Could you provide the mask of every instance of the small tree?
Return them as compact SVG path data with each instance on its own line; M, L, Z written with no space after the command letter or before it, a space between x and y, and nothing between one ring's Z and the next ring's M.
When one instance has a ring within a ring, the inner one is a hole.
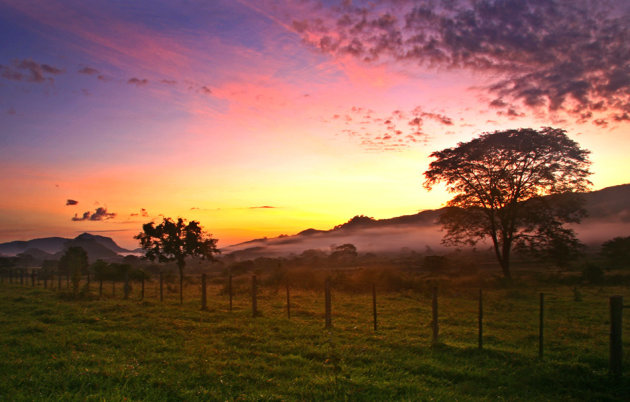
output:
M540 249L553 245L557 248L557 242L562 241L569 245L576 243L573 231L562 226L566 223L577 223L585 214L578 192L586 191L590 183L587 179L589 172L588 151L582 149L560 129L545 128L541 130L521 129L484 133L480 137L454 147L431 153L431 157L436 158L424 174L426 179L424 185L429 191L437 182L445 182L447 190L456 196L447 203L449 207L439 220L447 231L443 242L447 244L473 244L487 237L491 239L495 254L506 279L511 279L510 262L512 247L517 245L523 248Z
M604 258L607 268L630 268L630 236L626 237L616 237L603 243L601 249L600 253Z
M141 246L145 251L145 257L151 261L168 262L176 262L180 276L180 304L183 303L183 286L184 270L187 257L197 256L203 259L214 260L214 254L220 253L216 246L217 240L206 234L197 221L186 222L183 218L178 218L176 222L170 218L164 218L162 223L156 226L153 221L143 225L143 231L134 237L140 241Z
M73 285L73 292L76 297L79 287L81 276L88 266L88 259L86 251L81 247L69 247L59 261L59 267L70 274Z

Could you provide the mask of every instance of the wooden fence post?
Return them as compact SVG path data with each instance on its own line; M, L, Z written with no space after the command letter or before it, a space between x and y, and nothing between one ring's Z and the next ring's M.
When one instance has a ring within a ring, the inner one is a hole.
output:
M434 346L438 344L438 335L439 331L438 322L438 288L434 286L433 290L432 305L432 345Z
M112 296L115 297L115 279L112 279Z
M47 273L43 273L43 276L44 288L48 288L48 277Z
M207 305L206 284L206 274L202 272L201 281L201 309L203 310L207 310Z
M123 287L124 295L124 299L127 300L131 289L129 283L129 273L127 272L125 272L124 279L124 289Z
M66 288L69 289L70 287L70 275L68 271L66 274Z
M372 297L373 317L373 325L374 331L378 331L377 312L376 291L376 289L375 284L372 284Z
M229 305L229 312L232 312L233 304L233 298L232 279L232 274L229 274L228 279L228 285Z
M479 289L479 302L478 323L478 347L480 350L483 349L483 298L482 289Z
M256 275L253 275L252 278L252 315L254 318L258 315L257 308L257 288Z
M325 328L329 330L332 326L331 309L331 291L330 278L326 278L325 283Z
M61 289L61 287L62 275L60 271L58 272L57 283L58 281L57 286L57 290L60 291Z
M35 287L36 279L36 274L35 270L32 270L31 273L31 277L32 287Z
M544 350L544 293L540 293L540 300L539 323L539 358L541 359L543 358Z
M286 287L286 296L287 314L287 318L289 319L291 318L291 314L290 295L290 290L289 283L287 280Z
M145 275L144 271L141 271L142 275L141 280L141 302L144 298L145 288Z
M610 374L616 377L621 376L623 367L622 362L623 351L622 350L622 320L623 300L623 296L613 296L609 298L610 308L610 353L609 364Z
M91 281L90 274L88 271L87 276L86 285L86 289L89 294L90 291L90 287Z
M102 297L103 283L103 279L101 278L103 277L99 278L99 297Z
M163 302L163 273L164 272L160 271L159 276L159 294L160 302Z
M24 285L24 269L20 269L20 285Z

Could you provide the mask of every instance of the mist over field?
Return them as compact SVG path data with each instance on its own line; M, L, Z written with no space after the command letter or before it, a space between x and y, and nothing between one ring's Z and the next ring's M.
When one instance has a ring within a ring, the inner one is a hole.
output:
M455 247L446 247L441 243L444 232L437 220L442 210L430 210L411 215L379 220L368 220L353 225L354 218L345 224L329 230L308 229L295 235L272 238L258 239L224 248L223 252L227 254L235 252L244 259L259 256L282 256L300 253L308 249L315 249L327 252L337 246L349 243L355 245L359 253L394 253L412 250L418 252L440 253L455 249ZM615 237L630 235L630 185L621 185L585 194L585 205L588 215L580 224L566 225L575 230L581 242L590 247L598 247L605 241ZM480 250L490 248L490 242L479 242L476 247Z

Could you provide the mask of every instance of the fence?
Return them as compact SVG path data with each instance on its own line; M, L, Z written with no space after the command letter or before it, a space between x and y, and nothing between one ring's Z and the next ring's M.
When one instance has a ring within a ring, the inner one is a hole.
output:
M25 269L10 269L0 273L0 284L18 285L22 287L28 287L30 277L30 287L38 287L58 291L64 290L71 291L72 287L69 275L31 270L30 274ZM623 305L623 297L619 295L609 297L610 328L609 333L609 371L612 376L619 377L623 372L623 309L627 307ZM165 280L165 275L160 272L157 281L148 287L143 276L136 284L140 289L137 297L140 301L150 296L161 303L165 303L165 282L167 293L179 293L179 288L171 282ZM440 293L438 287L432 287L431 292L431 343L434 347L440 344L440 322L439 307ZM551 295L540 292L538 302L538 359L544 359L546 297ZM202 273L199 277L190 276L186 277L194 289L198 287L199 295L192 291L192 295L199 300L201 310L208 310L208 276ZM235 292L234 279L231 274L226 277L212 277L215 287L223 282L223 289L217 292L227 298L227 312L233 312L235 293L243 294L243 291ZM324 328L333 329L333 287L330 278L326 278L323 289L324 311ZM98 280L98 298L116 297L116 285L122 283L123 290L122 299L129 300L132 295L132 286L127 275L122 281L111 280L111 294L106 296L103 279ZM477 346L479 350L484 350L484 290L479 288L477 298ZM251 315L254 319L261 316L259 309L259 282L256 275L252 275L249 287L251 302ZM379 331L379 320L376 284L372 283L367 293L371 293L372 325L374 333ZM287 320L292 318L292 303L290 282L286 281L283 286L286 292L285 304ZM93 281L89 275L80 278L80 292L93 295L91 287ZM191 301L189 287L186 295Z

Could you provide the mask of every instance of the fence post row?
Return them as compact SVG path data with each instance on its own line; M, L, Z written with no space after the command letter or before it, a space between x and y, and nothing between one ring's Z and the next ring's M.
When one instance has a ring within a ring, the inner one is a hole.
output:
M252 294L251 293L252 299L252 317L255 317L254 318L258 315L257 308L257 288L256 275L252 275L252 286L251 290Z
M286 296L287 314L287 318L289 319L291 318L291 314L290 295L290 290L288 281L287 280L286 287Z
M432 307L432 327L433 331L432 336L432 345L434 346L438 344L438 335L439 331L438 322L438 288L434 286L433 290Z
M539 358L541 359L543 358L544 348L544 293L540 293L540 300L539 323Z
M325 283L325 328L329 330L332 326L331 309L331 297L330 278L326 278Z
M478 323L478 347L479 349L483 349L483 294L482 289L479 289L479 302Z
M618 377L622 375L622 358L623 354L622 345L622 322L623 296L611 296L609 300L610 306L610 351L609 366L610 372L613 376Z
M610 335L609 368L610 374L617 377L622 375L623 365L622 319L623 305L623 296L610 296ZM439 344L438 303L438 288L433 286L432 297L432 346ZM542 359L544 355L544 314L545 294L541 292L539 296L539 358ZM325 281L325 329L332 329L331 280L328 276ZM2 284L6 276L8 284L17 283L19 274L20 284L24 284L26 275L28 282L28 272L23 269L7 269L2 275ZM483 290L479 288L478 299L478 348L483 350ZM258 317L257 300L257 275L252 275L251 295L252 305L252 317ZM207 310L207 277L204 272L201 276L201 310ZM378 331L378 321L376 291L376 286L373 282L372 289L373 330ZM48 288L48 274L38 275L38 270L31 270L30 274L32 288L43 279L45 288ZM229 273L228 278L229 312L233 307L233 276ZM287 318L291 318L290 284L286 281L286 298ZM159 292L160 302L163 302L163 287L164 281L163 272L159 272ZM124 298L128 299L130 289L128 272L124 279ZM144 300L145 280L144 275L141 279L141 300ZM59 290L61 289L62 273L57 272L57 285ZM99 278L99 298L103 293L103 278ZM90 287L90 276L88 272L86 285L88 292ZM115 296L115 280L112 280L112 295ZM51 288L54 288L54 273L51 277ZM66 273L66 283L69 288L69 275Z
M375 284L372 284L372 297L373 317L373 327L375 332L378 331L377 312L376 293L376 289Z
M201 277L201 309L203 310L207 310L207 306L206 285L206 275L204 272Z
M229 305L229 312L232 312L233 304L232 282L232 274L229 274L228 279L228 285Z
M159 276L159 294L160 302L163 302L163 272L160 271Z

